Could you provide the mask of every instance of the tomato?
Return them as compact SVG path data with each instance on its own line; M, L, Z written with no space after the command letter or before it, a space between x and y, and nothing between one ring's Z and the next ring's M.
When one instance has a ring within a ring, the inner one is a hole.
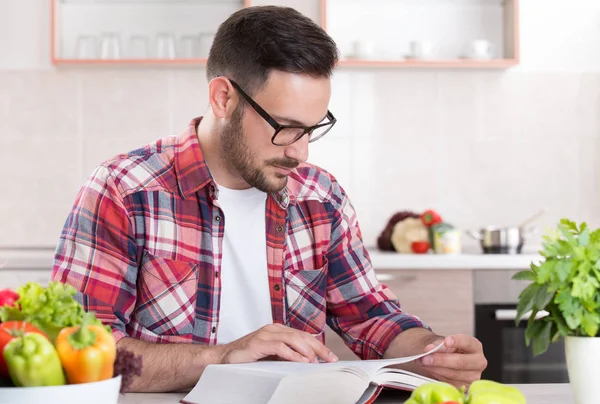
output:
M413 252L419 254L423 254L428 252L430 248L430 243L427 241L416 241L411 244L411 248Z
M31 324L23 321L7 321L0 324L0 377L10 377L8 371L3 355L1 354L6 344L13 339L22 335L26 332L31 332L38 333L46 337L46 334Z
M4 290L0 290L0 307L7 305L10 306L14 306L16 301L19 299L19 295L14 291L10 289L2 289Z

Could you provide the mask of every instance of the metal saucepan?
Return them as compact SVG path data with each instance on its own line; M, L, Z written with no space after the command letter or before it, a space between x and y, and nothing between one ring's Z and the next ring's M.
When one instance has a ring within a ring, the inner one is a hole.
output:
M476 239L480 241L481 246L485 254L520 254L525 241L526 236L534 231L535 229L524 230L524 229L516 227L509 227L487 226L477 232L472 230L467 230L467 233Z

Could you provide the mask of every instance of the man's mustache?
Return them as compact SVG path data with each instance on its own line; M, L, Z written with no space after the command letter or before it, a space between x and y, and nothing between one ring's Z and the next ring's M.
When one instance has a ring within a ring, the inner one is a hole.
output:
M293 169L297 167L300 163L296 160L292 159L272 159L267 161L267 165L271 165L280 167L285 168Z

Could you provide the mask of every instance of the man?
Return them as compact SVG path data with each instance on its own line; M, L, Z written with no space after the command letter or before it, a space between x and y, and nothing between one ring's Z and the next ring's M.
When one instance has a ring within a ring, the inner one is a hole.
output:
M326 324L340 334L355 353L365 359L405 356L423 352L442 340L417 318L401 311L398 301L387 287L378 283L363 243L355 212L342 187L330 173L306 163L309 143L322 137L337 121L328 108L330 97L330 77L339 57L335 43L321 28L292 8L268 6L247 8L233 14L220 26L211 49L207 67L209 107L203 118L194 119L182 136L166 138L127 154L114 157L99 166L82 189L67 220L56 253L52 278L74 285L85 308L111 326L118 345L143 356L143 373L131 389L135 391L170 391L193 387L207 364L249 362L266 359L297 361L338 360L323 344ZM468 335L446 336L444 349L406 368L461 386L479 378L486 365L480 342Z

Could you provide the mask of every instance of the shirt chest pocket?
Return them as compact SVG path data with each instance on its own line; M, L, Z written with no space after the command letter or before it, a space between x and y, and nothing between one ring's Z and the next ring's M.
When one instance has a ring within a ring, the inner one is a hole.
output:
M145 251L139 272L137 288L138 294L135 317L144 328L158 335L179 335L192 334L194 325L195 310L198 278L197 263L193 262L173 260L154 256Z
M307 270L296 270L286 271L286 300L288 308L288 319L290 327L314 334L319 334L324 330L326 319L326 307L327 265L322 268Z

